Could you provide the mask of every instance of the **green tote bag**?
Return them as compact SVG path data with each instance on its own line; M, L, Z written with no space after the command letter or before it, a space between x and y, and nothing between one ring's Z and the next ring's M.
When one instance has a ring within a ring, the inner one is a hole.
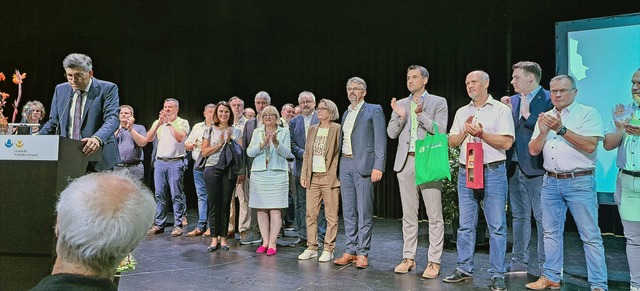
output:
M431 135L428 132L423 140L416 140L415 149L415 163L416 183L417 185L446 179L451 180L448 149L448 138L446 134L439 133L438 127L434 123L434 130L435 134Z

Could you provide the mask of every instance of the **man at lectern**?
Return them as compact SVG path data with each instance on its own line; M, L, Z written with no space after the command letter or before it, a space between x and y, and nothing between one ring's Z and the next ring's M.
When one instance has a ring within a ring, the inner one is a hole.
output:
M40 131L40 134L54 134L82 141L84 145L82 150L85 155L91 155L102 147L102 157L100 161L90 163L87 170L89 172L100 171L113 168L119 161L119 155L115 141L114 134L119 125L119 98L117 85L107 81L99 80L93 77L92 64L91 58L85 55L76 53L68 55L64 60L63 65L67 82L56 86L52 102L50 118Z

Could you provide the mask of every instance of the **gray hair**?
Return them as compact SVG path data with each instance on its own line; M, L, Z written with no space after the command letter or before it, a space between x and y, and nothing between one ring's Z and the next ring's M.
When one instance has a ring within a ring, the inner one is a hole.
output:
M474 73L478 73L480 74L483 81L489 81L490 79L488 73L484 72L486 71L479 70L475 70L471 72L467 75Z
M291 103L286 103L281 107L281 111L283 111L286 107L290 107L295 110L295 106Z
M179 101L173 98L167 98L163 101L166 102L173 102L178 109L179 107Z
M235 100L239 100L243 108L244 108L244 102L241 98L237 96L235 96L231 97L228 101L228 103L230 103Z
M306 91L302 91L304 92L299 93L298 99L298 103L302 103L300 101L302 97L307 96L311 97L314 103L316 102L316 98L314 94L312 92Z
M330 113L329 118L332 121L338 120L340 115L336 104L332 101L328 99L321 99L319 103L320 104L324 103Z
M134 110L131 106L127 105L122 105L118 108L123 109L121 108L126 108L130 110L132 115L134 115Z
M77 68L81 68L88 72L92 70L92 61L90 57L86 55L77 53L72 53L65 57L63 61L63 68L69 68L73 69Z
M142 182L130 176L128 172L105 172L88 174L73 181L61 194L56 207L57 215L57 229L58 237L56 249L57 254L61 260L86 267L95 272L101 277L112 277L120 261L131 252L143 238L149 227L153 222L156 207L152 193Z
M518 69L522 69L523 71L534 75L536 82L540 82L542 74L542 70L539 64L534 62L528 61L520 61L512 66L512 70Z
M31 110L31 106L36 106L41 112L40 119L38 120L42 120L45 116L46 112L44 105L39 101L35 100L33 101L29 101L23 106L22 115L24 119L28 118L28 114Z
M214 109L215 111L216 105L212 103L210 103L208 104L204 107L204 111L206 111L208 109Z
M353 83L361 85L364 88L361 88L366 90L367 88L366 82L361 78L359 77L353 77L349 79L347 83L347 87L349 87L349 85Z
M554 77L550 80L550 84L555 81L561 80L562 79L566 79L570 81L571 83L572 88L570 89L576 89L576 80L572 76L566 75L559 75Z
M418 69L420 72L423 78L427 78L429 77L429 73L427 69L425 67L418 65L412 65L408 67L407 72L409 71Z
M269 94L265 91L260 91L255 95L254 102L258 100L256 99L265 99L269 105L270 103L271 105L271 98Z

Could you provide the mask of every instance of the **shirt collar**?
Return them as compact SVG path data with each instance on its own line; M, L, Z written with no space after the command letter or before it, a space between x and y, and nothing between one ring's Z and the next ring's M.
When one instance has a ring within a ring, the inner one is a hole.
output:
M87 85L83 90L84 92L88 92L92 84L93 80L93 78L91 78L89 83Z
M491 94L489 94L487 99L484 104L481 104L483 105L477 107L477 108L481 108L485 106L486 105L490 105L494 106L497 101L496 100L492 98ZM472 107L476 108L476 107L473 102L473 100L471 100L469 104L470 107Z
M361 108L364 103L364 99L362 99L359 103L354 106L352 105L354 104L349 105L348 107L349 111L357 111Z

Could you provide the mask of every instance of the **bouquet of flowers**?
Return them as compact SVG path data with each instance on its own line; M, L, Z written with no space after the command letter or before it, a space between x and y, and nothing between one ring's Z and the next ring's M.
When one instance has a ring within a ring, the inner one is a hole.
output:
M26 73L20 73L19 70L15 70L15 74L13 74L13 80L12 80L14 84L18 85L18 92L17 97L12 104L13 104L14 110L12 118L12 123L14 122L17 114L19 110L19 104L22 93L22 85L23 81L26 77ZM7 128L8 124L8 118L4 116L3 112L4 110L4 106L6 105L7 99L10 95L7 93L0 91L0 128ZM3 72L0 72L0 81L5 81L6 78Z

